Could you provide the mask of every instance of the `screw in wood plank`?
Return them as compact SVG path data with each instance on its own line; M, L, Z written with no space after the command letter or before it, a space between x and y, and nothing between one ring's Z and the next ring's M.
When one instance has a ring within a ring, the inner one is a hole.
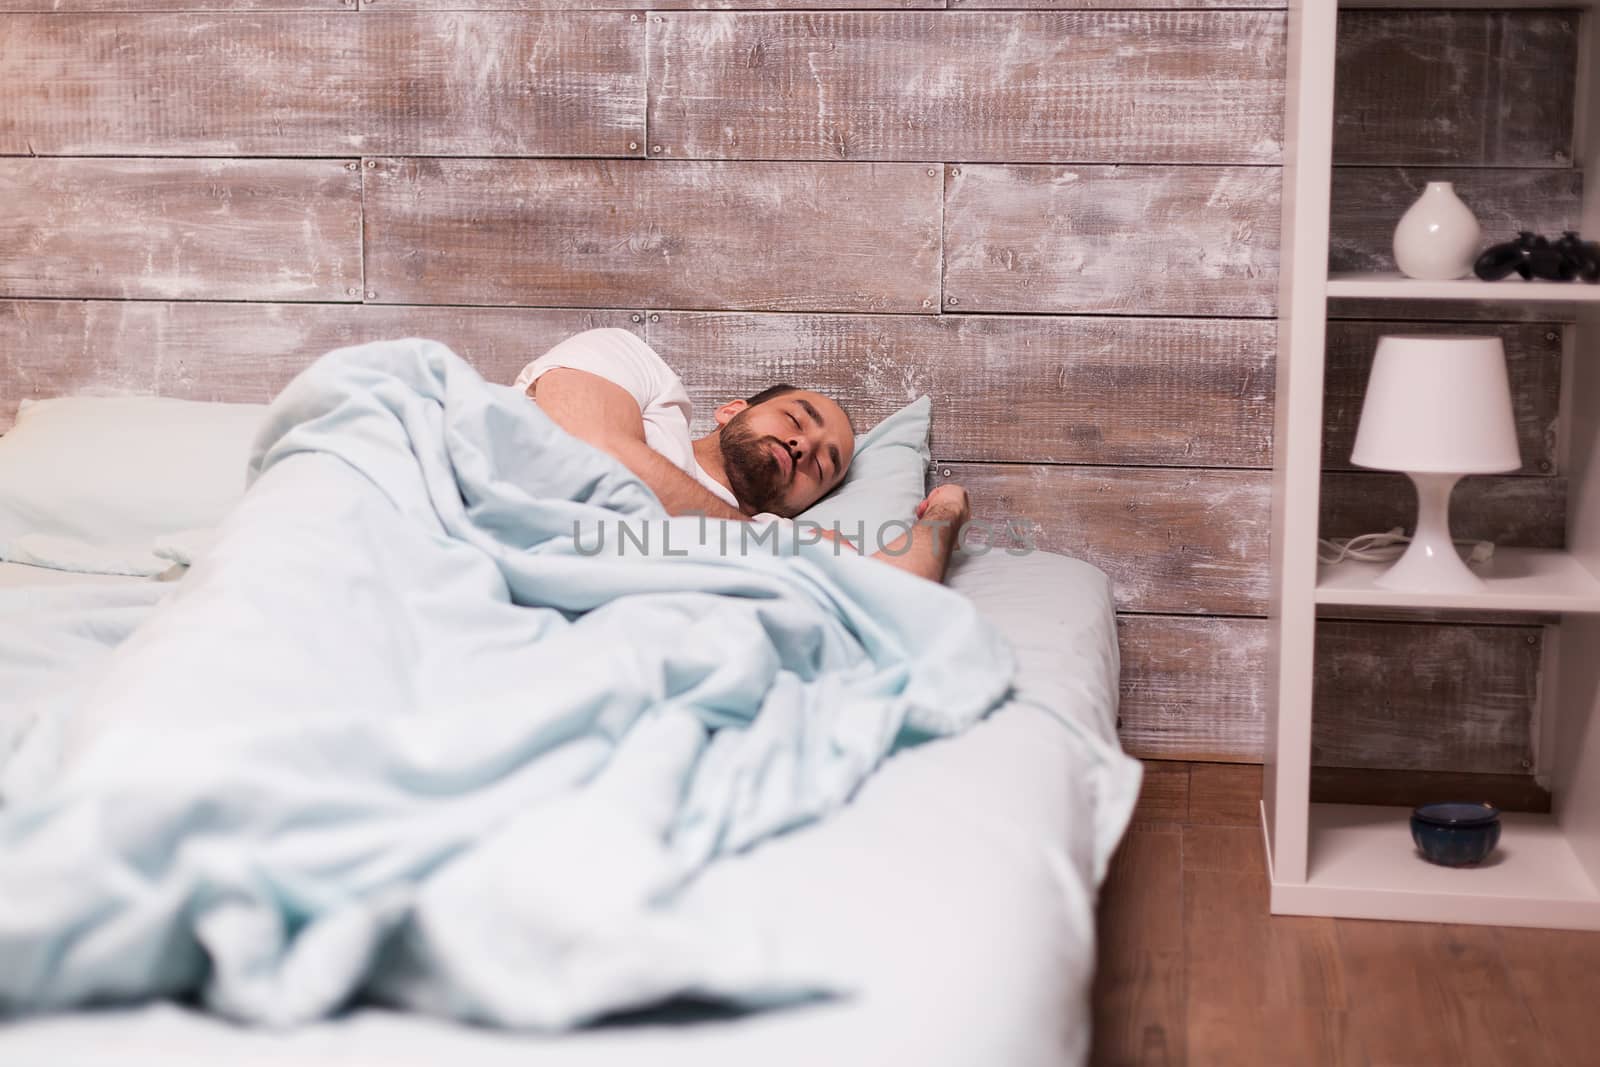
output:
M631 321L635 323L639 323L643 321L643 316L639 314L633 314L631 317Z
M368 160L366 163L366 167L369 169L373 169L377 167L377 162L374 160Z
M1531 761L1527 759L1522 759L1521 764L1522 768L1527 769L1531 769Z
M930 298L922 301L923 308L932 308L934 305L934 301Z
M652 146L652 151L656 153L662 153L662 146L658 145Z
M374 291L367 291L365 294L366 299L371 300L376 299L378 294Z
M956 297L952 296L948 298L947 303L952 306L957 305L959 301Z
M1544 473L1549 473L1553 468L1549 460L1539 460L1538 466L1539 470Z
M354 171L358 169L358 165L354 162L350 162L345 165L345 169L350 171Z
M929 168L927 171L928 176L936 176L937 172L935 168Z
M1537 636L1530 635L1525 639L1527 644L1531 646L1537 644Z
M360 290L356 288L352 287L347 289L347 295L351 297L356 297L360 295Z
M659 314L654 313L650 315L650 321L653 323L657 323L661 320Z
M638 22L638 15L633 13L630 17L630 22Z
M1553 331L1547 331L1544 336L1544 339L1549 342L1553 342L1558 340L1558 334Z
M941 468L941 476L946 477L951 477L953 472L951 468L947 467Z
M628 149L631 151L636 151L638 147L637 142L628 142Z
M957 177L961 176L962 172L959 168L954 168L951 172L952 177Z

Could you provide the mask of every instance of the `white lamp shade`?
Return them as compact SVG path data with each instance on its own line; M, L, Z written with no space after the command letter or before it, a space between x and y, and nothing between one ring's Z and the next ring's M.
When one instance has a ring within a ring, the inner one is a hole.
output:
M1499 337L1423 336L1385 336L1379 339L1351 459L1355 465L1397 471L1470 474L1510 471L1521 466L1503 345Z

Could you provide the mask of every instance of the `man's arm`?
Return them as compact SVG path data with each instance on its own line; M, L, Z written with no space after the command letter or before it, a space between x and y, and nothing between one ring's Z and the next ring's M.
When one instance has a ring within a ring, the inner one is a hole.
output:
M917 513L918 521L913 528L872 557L915 575L937 582L943 582L961 528L970 518L970 508L965 490L958 485L946 484L938 487L919 505Z
M699 512L711 518L747 520L751 517L727 504L647 444L639 404L627 390L595 373L559 366L543 373L528 389L529 396L536 396L539 407L567 432L613 456L648 485L672 516Z

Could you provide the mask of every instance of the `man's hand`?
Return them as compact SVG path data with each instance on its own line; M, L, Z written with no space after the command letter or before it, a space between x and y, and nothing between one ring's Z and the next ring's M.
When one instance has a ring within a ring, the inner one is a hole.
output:
M962 527L970 520L970 507L966 491L958 485L946 484L938 487L919 504L916 511L918 521L911 531L872 557L906 571L935 582L942 582Z
M937 487L917 506L916 516L919 520L926 519L949 522L953 536L970 520L970 505L965 488L949 482Z

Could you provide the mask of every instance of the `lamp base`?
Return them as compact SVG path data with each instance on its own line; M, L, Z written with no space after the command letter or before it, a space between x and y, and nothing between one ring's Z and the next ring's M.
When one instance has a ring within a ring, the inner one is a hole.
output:
M1392 567L1374 580L1374 586L1393 591L1443 593L1453 592L1476 593L1486 591L1487 583L1470 570L1457 551L1449 530L1448 507L1451 493L1461 474L1408 473L1418 492L1418 519L1416 531L1406 552Z

